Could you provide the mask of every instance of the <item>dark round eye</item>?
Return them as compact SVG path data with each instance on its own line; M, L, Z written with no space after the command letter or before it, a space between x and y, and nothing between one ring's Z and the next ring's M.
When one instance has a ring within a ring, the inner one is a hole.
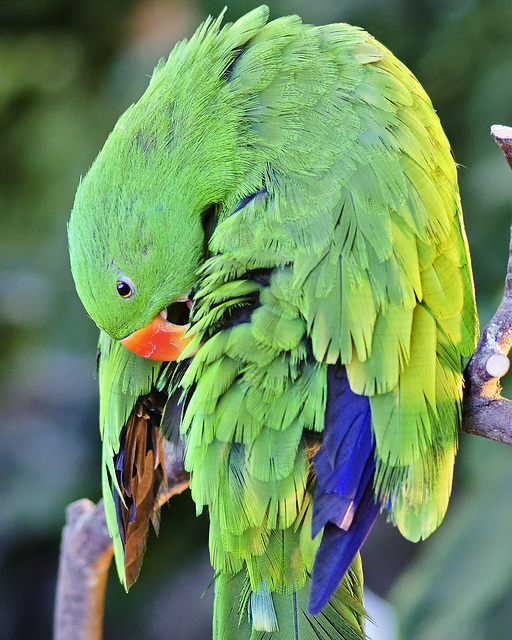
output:
M130 298L135 295L136 291L134 284L127 278L124 277L117 280L116 287L118 293L121 297L126 298Z

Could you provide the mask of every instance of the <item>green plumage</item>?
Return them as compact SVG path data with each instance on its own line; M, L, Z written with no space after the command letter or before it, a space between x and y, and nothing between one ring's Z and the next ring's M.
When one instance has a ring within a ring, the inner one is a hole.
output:
M416 79L389 51L362 30L343 24L311 27L294 15L267 23L268 9L261 6L230 26L210 19L156 68L145 95L123 115L79 188L69 227L71 263L77 289L89 313L102 330L99 365L106 511L121 579L125 581L125 560L112 497L117 482L113 460L119 451L119 435L139 397L156 388L170 393L161 363L136 356L115 341L147 324L159 311L193 289L192 341L182 359L189 365L181 382L187 401L181 428L196 509L209 508L211 560L217 572L214 638L363 638L360 567L358 558L323 611L312 617L307 612L311 572L321 536L311 537L311 522L317 481L311 460L322 444L326 409L328 367L344 365L352 392L368 396L375 447L374 494L404 535L414 541L428 536L442 521L448 502L461 413L463 357L472 354L477 332L473 287L453 156L432 105ZM118 295L115 282L123 275L136 284L136 295L127 300Z

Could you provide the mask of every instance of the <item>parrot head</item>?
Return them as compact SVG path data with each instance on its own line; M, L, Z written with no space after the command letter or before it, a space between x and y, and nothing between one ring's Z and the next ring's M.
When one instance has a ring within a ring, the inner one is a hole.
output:
M215 21L207 20L191 39L176 46L167 61L158 63L144 96L122 115L88 173L80 182L68 227L71 267L77 291L89 315L102 330L138 354L157 360L175 360L190 340L184 337L188 321L187 296L205 259L209 240L216 223L242 199L261 188L265 156L256 161L256 129L247 125L247 112L255 108L244 84L226 81L230 67L239 54L239 48L268 18L268 9L263 7L257 10L257 19L251 29L234 30L238 37L233 39L228 26L219 34L222 15ZM181 307L178 319L172 316Z
M155 360L176 360L190 340L183 337L187 329L190 303L187 295L195 280L205 252L204 213L208 208L208 194L192 188L180 189L180 172L175 170L171 162L162 162L163 152L156 137L147 130L142 130L128 113L123 116L89 171L79 186L68 227L71 267L77 291L89 315L101 329L136 353Z
M78 293L89 315L99 327L139 355L158 360L176 360L188 342L184 335L187 329L190 303L188 296L204 254L204 236L200 216L189 215L165 195L165 191L151 192L144 188L143 177L139 173L139 184L130 189L130 182L120 183L111 182L107 191L100 188L102 168L95 164L79 187L69 225L70 253L72 271ZM171 218L174 224L165 224Z

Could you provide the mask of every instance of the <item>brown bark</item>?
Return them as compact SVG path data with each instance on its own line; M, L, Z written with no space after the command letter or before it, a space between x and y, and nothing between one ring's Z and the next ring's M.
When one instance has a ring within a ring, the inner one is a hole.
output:
M464 416L462 430L466 432L509 444L512 444L512 402L501 395L500 379L508 370L508 353L512 344L512 229L504 295L496 312L485 329L474 353L465 370ZM512 169L512 128L495 125L490 130Z

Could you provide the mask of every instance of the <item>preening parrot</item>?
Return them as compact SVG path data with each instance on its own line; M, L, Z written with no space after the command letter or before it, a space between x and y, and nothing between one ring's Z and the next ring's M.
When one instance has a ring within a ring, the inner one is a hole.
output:
M477 324L471 268L461 214L455 164L444 133L427 95L410 71L365 31L345 24L309 26L293 15L268 22L268 8L262 5L231 25L210 18L157 65L145 94L123 114L78 189L68 229L72 271L79 297L101 330L99 348L100 423L103 446L103 487L106 512L121 580L128 589L139 573L150 519L158 523L157 497L165 480L163 439L178 419L193 498L200 513L207 506L210 517L210 551L215 574L214 638L302 639L363 638L362 577L358 552L379 512L384 511L406 538L416 541L428 536L440 523L447 509L461 417L462 359L474 351Z

